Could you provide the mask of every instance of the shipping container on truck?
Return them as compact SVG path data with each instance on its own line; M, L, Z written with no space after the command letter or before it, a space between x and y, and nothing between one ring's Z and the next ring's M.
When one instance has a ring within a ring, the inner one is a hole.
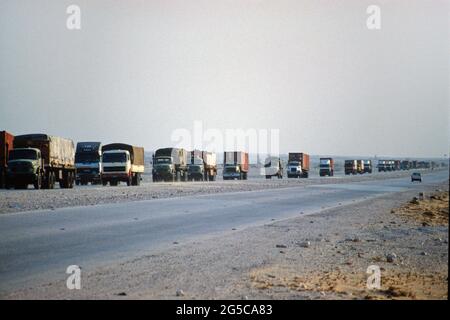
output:
M249 168L249 156L247 152L237 151L233 151L229 152L224 152L223 171L223 180L232 180L236 179L241 180L247 180Z
M188 153L185 149L181 148L170 148L161 148L155 151L153 158L153 163L152 176L153 182L166 181L188 181Z
M102 184L107 186L108 182L112 186L117 186L119 182L126 182L128 186L136 186L140 185L141 177L144 172L144 148L123 143L113 143L102 146Z
M345 160L344 165L344 171L346 175L352 174L356 174L358 172L357 169L357 160Z
M334 176L334 162L333 158L320 158L319 163L319 175L322 176Z
M194 150L189 153L188 158L188 180L214 181L216 179L217 171L217 167L216 154L212 152L203 151L199 150Z
M13 146L14 136L10 133L6 131L0 131L0 188L6 188L10 186L7 182L7 171L8 165L7 167L9 151L12 150Z
M101 142L78 142L77 144L75 156L75 165L77 170L76 179L76 184L86 185L90 182L92 184L101 184L102 173L101 158L101 154L102 146Z
M310 158L309 154L298 152L290 152L288 155L287 178L308 178L309 174L310 164Z
M26 189L29 184L33 184L36 189L44 188L49 189L54 189L55 182L59 182L60 188L73 188L76 174L75 161L75 150L73 141L68 139L44 134L27 134L14 137L13 150L9 152L8 169L8 182L18 189Z

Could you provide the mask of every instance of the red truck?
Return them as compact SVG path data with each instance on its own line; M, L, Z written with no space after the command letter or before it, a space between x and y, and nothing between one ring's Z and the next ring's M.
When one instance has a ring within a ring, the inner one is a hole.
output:
M308 178L309 174L310 164L310 158L309 154L297 152L290 152L288 155L288 165L287 174L288 178L294 177L297 178Z
M7 181L7 165L9 152L13 147L14 136L6 131L0 131L0 188L4 188L8 186Z

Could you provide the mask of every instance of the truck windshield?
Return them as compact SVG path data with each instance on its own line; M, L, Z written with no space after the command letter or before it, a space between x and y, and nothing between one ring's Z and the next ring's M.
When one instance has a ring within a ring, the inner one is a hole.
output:
M75 162L78 163L79 163L98 162L100 159L100 157L98 153L77 153L75 156Z
M299 162L295 161L291 161L293 162L289 162L289 166L298 166L299 164Z
M230 173L236 172L236 167L234 166L226 166L225 168L225 172Z
M126 162L127 158L125 153L107 153L103 154L103 162L109 163L116 162Z
M9 154L9 160L26 159L32 160L36 160L37 158L37 153L35 150L31 150L23 149L22 150L18 149L19 150L11 150Z
M172 159L170 158L156 158L154 162L156 164L170 164L172 163Z

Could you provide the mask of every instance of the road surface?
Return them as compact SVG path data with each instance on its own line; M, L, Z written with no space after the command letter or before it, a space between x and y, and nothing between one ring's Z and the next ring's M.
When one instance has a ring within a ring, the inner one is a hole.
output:
M289 188L244 192L189 196L184 197L70 208L5 214L0 216L0 295L26 287L52 280L66 278L65 269L70 265L78 265L87 270L149 254L153 250L172 246L174 242L186 242L219 234L230 232L234 229L240 230L248 226L264 224L276 220L316 213L323 209L363 200L389 193L422 188L420 183L411 183L409 178L401 178L351 183L313 185ZM424 175L423 184L433 184L448 180L448 171L438 171Z

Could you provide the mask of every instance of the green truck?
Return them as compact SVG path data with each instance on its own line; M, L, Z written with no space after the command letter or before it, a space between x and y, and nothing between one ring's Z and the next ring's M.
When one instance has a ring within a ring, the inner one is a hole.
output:
M188 153L185 149L179 148L162 148L157 150L156 150L153 156L153 161L152 178L153 182L166 181L188 181Z
M46 189L53 189L57 181L61 188L73 188L76 175L75 160L75 150L73 141L68 139L52 136L45 134L27 134L14 137L13 149L9 152L8 167L8 183L17 189L26 189L29 184L33 184L35 189L45 188Z

